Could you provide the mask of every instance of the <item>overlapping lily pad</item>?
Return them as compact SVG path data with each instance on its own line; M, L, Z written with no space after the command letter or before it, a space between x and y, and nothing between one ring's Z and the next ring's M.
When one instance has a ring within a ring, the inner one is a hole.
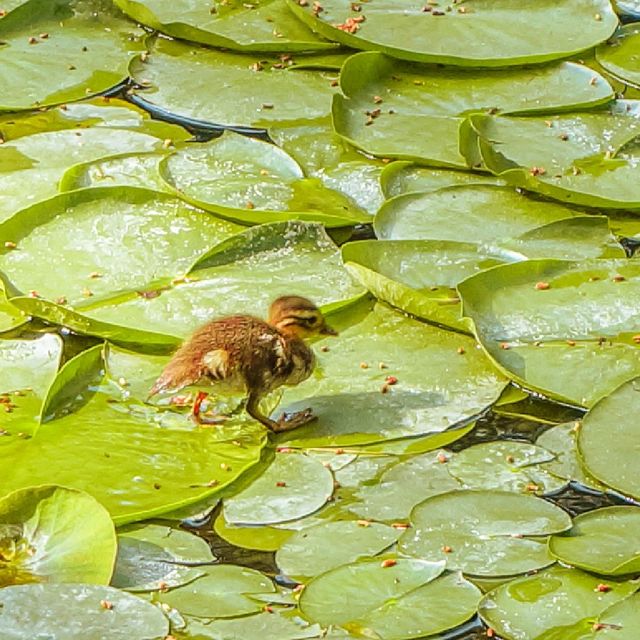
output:
M289 5L300 18L323 36L357 49L371 49L385 52L397 58L464 66L503 66L539 62L567 57L592 47L608 38L617 26L617 18L609 2L598 0L583 2L578 0L546 1L524 6L511 0L429 5L430 11L407 0L382 0L371 6L364 2L351 2L347 0L323 0L320 10L316 11L311 3L300 3L296 0L288 0Z
M10 12L0 23L0 38L3 44L0 50L0 85L1 89L0 111L15 111L52 105L80 99L103 92L127 78L129 61L141 48L140 39L145 33L110 4L97 0L31 0L22 10Z
M183 198L198 206L239 222L256 224L294 219L322 222L328 227L341 227L367 221L369 217L360 210L344 195L326 187L319 179L306 177L301 168L286 152L272 144L231 132L227 132L210 143L193 145L182 149L161 162L160 169L163 179Z
M611 39L596 49L596 59L601 66L612 75L626 84L636 86L640 85L640 57L638 53L638 44L640 40L640 30L638 24L632 23L621 27Z
M580 458L589 473L605 484L627 495L640 499L640 483L635 468L639 443L638 430L638 422L634 419L635 409L640 401L640 381L635 379L627 383L599 402L586 417L578 434L578 448Z
M215 0L208 5L197 0L181 0L169 4L161 0L115 0L115 4L137 21L174 37L218 47L246 51L292 51L310 51L336 48L336 44L319 38L307 27L293 16L286 6L285 0L259 0L254 3Z
M594 632L594 624L600 615L618 602L622 602L638 588L633 582L621 582L609 580L601 589L602 579L577 570L555 566L534 576L522 578L505 584L490 592L483 598L479 610L481 617L499 636L508 640L579 638L591 639ZM597 637L603 636L602 631L598 629Z
M16 491L0 500L0 587L33 582L107 584L111 576L116 553L116 538L113 524L107 511L88 494L58 486L48 485Z
M103 377L104 363L94 350L86 351L67 363L58 376L65 382L53 385L57 395L47 398L50 414L48 420L41 424L33 437L25 440L21 432L34 431L34 417L15 412L16 422L1 440L4 460L12 460L12 466L0 477L0 496L35 484L54 483L87 491L107 508L116 522L122 523L154 516L203 499L234 481L239 475L259 462L261 449L266 439L264 429L253 422L239 418L216 430L197 428L185 414L156 409L124 394L118 385Z
M30 584L6 587L0 590L0 624L6 638L13 640L32 640L38 637L45 637L51 640L85 640L89 637L113 640L163 640L169 632L169 622L160 609L142 599L117 589L105 586L77 584Z
M306 617L323 625L337 625L356 634L375 634L390 640L399 640L424 637L439 633L464 622L472 616L475 611L480 594L478 589L459 575L450 574L437 578L443 572L443 564L409 559L387 562L375 560L345 565L318 576L308 584L300 599L300 608Z
M462 157L458 148L458 130L463 120L460 116L471 111L489 110L512 114L563 110L572 107L589 106L606 102L613 97L612 91L605 79L597 75L598 83L589 84L595 72L581 65L567 63L530 69L480 71L436 69L410 63L399 63L379 53L362 53L349 58L341 70L340 85L344 95L334 97L332 111L334 128L338 134L359 148L375 156L413 160L437 166L463 168L477 164Z
M19 212L0 225L0 245L4 245L0 257L0 267L16 288L24 293L35 291L39 296L75 306L94 297L103 298L125 289L144 291L148 283L185 272L197 258L210 248L241 230L239 226L216 218L205 212L186 205L177 198L149 190L130 187L104 187L63 194ZM6 248L6 242L14 243L16 247Z
M446 561L447 568L478 576L509 576L541 568L554 563L547 550L543 536L564 531L571 527L571 520L567 513L544 500L531 496L498 491L472 491L464 490L433 496L416 506L411 514L412 528L406 531L399 541L399 550L404 554L432 561Z
M135 91L137 101L154 109L161 109L191 120L227 126L267 128L275 123L324 117L330 113L331 96L336 92L331 85L335 72L289 68L280 59L215 50L160 38L148 42L150 53L143 63L139 58L131 64L131 75L142 88Z
M474 159L478 143L484 163L493 172L511 184L560 200L580 205L618 209L640 209L640 194L638 178L639 154L637 146L630 143L640 135L640 109L637 101L617 101L605 111L571 114L549 117L516 118L481 115L470 115L470 122L479 139L470 138L461 149L468 157Z
M504 387L504 382L469 338L436 328L408 318L380 304L371 311L368 302L351 307L331 316L331 321L340 331L340 337L320 341L320 374L284 394L281 405L287 411L311 407L319 420L282 436L294 446L338 446L379 442L386 439L442 432L451 427L469 422L497 398ZM463 357L458 352L460 346L466 350Z
M203 575L203 570L196 565L211 563L215 560L207 543L201 538L182 530L154 524L128 526L118 531L118 555L111 584L116 587L133 591L147 591L171 588L186 584Z
M626 381L640 374L639 347L631 338L640 332L635 290L640 279L640 271L633 260L598 260L579 262L548 260L533 260L528 262L499 266L471 277L459 285L465 315L473 319L479 340L496 363L524 386L569 403L588 407Z

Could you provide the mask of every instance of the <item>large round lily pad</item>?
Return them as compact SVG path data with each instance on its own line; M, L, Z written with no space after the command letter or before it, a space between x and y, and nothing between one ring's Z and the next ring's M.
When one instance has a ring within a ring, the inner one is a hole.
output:
M402 553L432 561L445 560L448 568L479 576L503 576L514 575L551 565L554 559L548 554L543 536L564 531L571 527L571 520L567 513L546 501L532 496L498 491L472 491L464 490L433 496L416 506L411 514L412 528L407 530L399 540L399 548Z
M280 569L285 575L296 578L314 576L364 557L376 555L395 542L399 536L399 531L383 524L373 523L360 523L355 521L343 520L318 525L300 530L285 542L276 555L276 561Z
M116 537L112 521L108 513L94 498L83 492L52 485L22 489L6 496L0 502L0 586L35 582L107 584L112 574L116 553Z
M333 478L330 471L319 461L303 454L287 453L277 454L271 465L247 488L225 501L224 510L225 518L228 523L243 525L257 525L272 524L298 519L317 510L324 505L333 491Z
M228 218L245 223L261 223L296 219L321 222L330 227L346 226L369 220L369 216L360 211L346 196L325 186L319 179L305 177L301 168L285 151L272 144L230 132L226 133L209 143L192 145L177 152L161 163L161 176L182 197L198 206Z
M636 409L640 404L640 380L634 379L601 400L587 415L578 434L578 448L580 457L588 472L605 484L627 495L640 499L640 484L636 466L638 453L640 446L640 427L636 418Z
M80 99L103 92L127 78L129 60L142 48L139 41L145 32L128 20L110 4L97 0L30 0L25 10L12 12L0 22L0 89L0 111L15 111L52 105Z
M480 603L479 612L484 621L501 637L510 640L588 638L592 637L594 621L610 606L625 599L635 591L638 586L631 582L606 581L605 588L598 588L603 582L602 578L590 575L579 570L555 566L537 574L509 582L488 593Z
M135 91L136 98L140 103L177 114L184 118L226 126L267 127L278 122L294 121L300 118L311 119L327 116L330 111L331 96L337 91L330 85L336 74L328 71L287 68L280 59L211 49L157 37L148 43L150 53L144 62L136 59L131 66L131 75L142 88Z
M586 67L572 63L564 63L532 69L496 70L443 70L405 62L400 63L379 53L360 53L348 59L341 70L340 85L344 95L335 96L332 109L334 127L337 133L359 148L375 156L415 160L432 165L463 168L477 164L462 157L458 148L458 131L467 112L488 110L509 113L551 112L608 102L614 95L605 79L597 75L598 83L589 84L595 73Z
M374 4L344 0L323 0L317 12L312 3L288 0L289 5L300 18L323 36L357 49L374 49L402 59L466 66L504 66L546 61L566 57L590 48L609 37L617 25L617 18L609 2L602 0L544 0L524 6L516 0L486 0L456 3L449 6L429 5L416 4L408 0L379 0Z
M5 640L33 640L38 637L50 640L85 640L89 638L115 640L163 640L169 631L169 621L158 607L128 593L106 586L78 584L30 584L7 587L0 590L0 624Z
M458 288L462 298L465 315L473 319L480 342L493 359L511 376L526 387L575 405L590 406L624 382L640 374L639 346L631 339L640 330L636 290L640 281L640 270L633 260L596 260L580 262L549 260L533 260L496 267L478 274L461 283Z
M505 382L468 337L442 330L409 318L381 304L370 311L370 304L365 302L331 315L331 321L340 331L339 337L319 341L319 373L297 387L285 391L281 405L287 411L311 407L319 420L285 434L283 438L295 446L339 446L379 442L385 439L440 433L451 427L470 422L500 395ZM457 352L462 347L464 354Z
M336 48L336 44L319 38L307 27L293 16L286 6L285 0L260 0L254 3L221 1L217 0L209 4L194 0L180 0L170 3L160 0L115 0L115 4L135 20L174 37L218 47L246 51L293 51L310 51Z
M596 60L608 72L625 83L637 87L640 83L640 57L638 53L638 44L640 40L640 29L637 24L631 23L620 28L613 37L596 49Z
M0 246L12 241L17 247L0 249L0 268L18 289L25 293L33 291L38 295L63 304L80 305L94 304L93 298L106 298L124 289L145 290L147 283L186 272L195 260L213 246L243 229L236 224L220 220L201 210L194 209L175 197L144 189L129 187L102 187L63 194L21 211L0 225Z
M637 574L640 570L640 550L637 545L640 529L640 509L633 506L615 506L596 510L577 516L574 520L572 529L564 534L552 536L549 543L549 548L552 554L565 564L575 566L594 573L609 575Z

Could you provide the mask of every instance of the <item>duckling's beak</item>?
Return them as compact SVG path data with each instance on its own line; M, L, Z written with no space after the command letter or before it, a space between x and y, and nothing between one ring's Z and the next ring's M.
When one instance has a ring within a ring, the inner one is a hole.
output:
M336 330L325 324L319 332L321 335L325 335L336 336L340 334L336 331Z

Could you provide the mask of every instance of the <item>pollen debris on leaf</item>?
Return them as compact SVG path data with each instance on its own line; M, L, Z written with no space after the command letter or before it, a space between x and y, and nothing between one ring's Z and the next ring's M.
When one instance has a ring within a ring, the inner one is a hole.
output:
M594 590L597 592L606 593L612 590L612 588L610 585L603 583L599 583Z
M363 527L368 527L371 525L371 521L364 519L359 519L361 520L357 520L357 522L358 526Z
M500 348L504 350L508 350L510 349L510 345L506 342L501 342L500 344Z
M513 455L507 455L506 458L505 457L507 463L511 464L515 462L515 459Z
M616 275L611 279L615 282L622 282L626 280L626 279L624 276L620 275Z
M592 87L593 86L597 84L598 78L595 76L594 76L590 79L589 83Z
M464 347L458 347L457 349L457 353L460 355L462 355L466 353Z
M380 566L383 568L387 568L395 566L397 564L397 560L389 558L382 561Z
M267 604L268 605L264 605L263 610L268 613L274 613L274 611L273 607Z
M382 96L376 95L373 97L373 101L375 104L379 104L383 102Z
M445 453L441 452L437 455L437 461L441 464L447 463L449 460L448 456Z
M17 244L15 242L9 241L5 241L4 246L5 248L10 249L15 249L17 248Z
M369 365L365 362L361 362L359 366L360 366L361 369L368 369L369 367Z
M390 375L385 378L385 380L386 384L391 385L396 385L398 382L398 378L394 376Z
M250 201L248 201L245 205L246 208L249 209L254 209L255 207L254 203Z
M331 351L330 350L329 346L325 345L324 345L320 347L320 351L325 353L329 351Z
M294 450L290 447L277 447L276 450L277 453L290 453Z
M112 610L113 608L113 604L109 601L104 599L100 601L100 606L104 609L108 610Z
M396 522L391 524L392 527L399 530L405 530L411 527L410 523Z
M540 281L535 284L535 289L538 290L547 290L550 288L550 284L547 282Z
M442 547L442 551L447 554L449 554L453 552L453 548L451 546L445 545Z
M602 623L594 623L592 626L592 630L595 631L599 631L605 628L605 625Z
M32 36L30 38L29 36L28 43L31 45L36 44L38 41L36 37Z
M534 166L529 171L529 173L533 176L537 176L546 174L546 169L542 167Z
M525 487L525 490L531 492L536 492L540 490L540 486L536 484L531 482L532 483L528 483Z
M380 391L383 394L389 393L390 385L386 383L382 385Z
M640 334L636 335L635 334L632 338L632 341L637 344L640 344Z
M96 271L92 272L87 276L91 279L97 279L102 277L104 275L99 272Z
M494 638L496 634L494 630L492 628L488 628L486 631L486 636L490 638Z
M572 347L576 345L576 341L569 339L566 340L567 345L571 346Z
M277 487L287 487L286 482L282 481L277 481L276 484Z

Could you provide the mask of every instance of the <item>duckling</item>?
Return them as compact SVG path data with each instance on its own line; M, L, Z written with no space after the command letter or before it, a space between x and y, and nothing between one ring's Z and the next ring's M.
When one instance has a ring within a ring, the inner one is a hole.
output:
M297 385L310 377L315 365L314 352L305 344L304 339L316 335L337 335L336 331L328 326L320 310L308 299L297 296L285 296L277 299L270 305L267 322L249 315L238 315L221 318L199 328L176 352L151 389L149 398L160 392L175 391L204 379L223 385L230 390L247 392L246 412L274 432L291 430L315 419L310 409L283 417L277 422L262 414L259 409L259 403L266 395L283 385ZM201 425L200 406L207 393L199 393L192 409L193 418Z

